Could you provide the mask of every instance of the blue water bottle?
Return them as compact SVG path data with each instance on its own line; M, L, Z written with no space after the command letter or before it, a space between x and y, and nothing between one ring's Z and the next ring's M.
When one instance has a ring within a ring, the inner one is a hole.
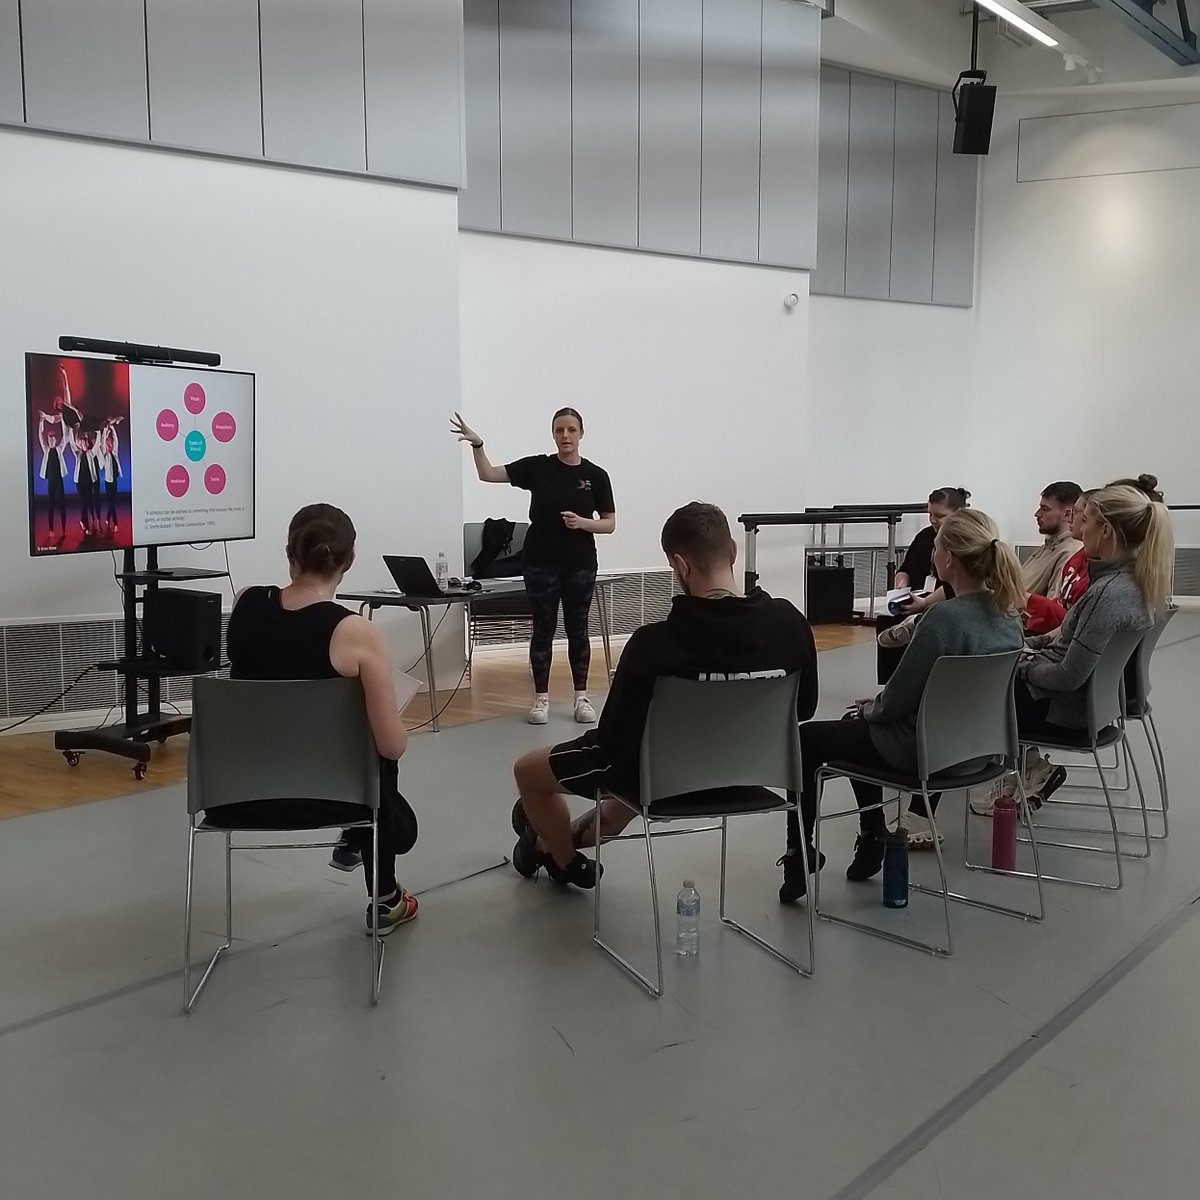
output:
M884 835L883 879L883 906L891 908L905 908L909 902L909 870L907 836L903 829Z

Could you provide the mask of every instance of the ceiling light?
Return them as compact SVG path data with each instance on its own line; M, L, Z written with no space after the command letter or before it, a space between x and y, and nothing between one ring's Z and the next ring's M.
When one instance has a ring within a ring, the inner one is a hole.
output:
M1055 47L1059 45L1058 40L1047 33L1039 25L1033 24L1034 20L1040 20L1017 0L975 0L978 4L994 13L998 17L1008 22L1036 41L1047 47Z

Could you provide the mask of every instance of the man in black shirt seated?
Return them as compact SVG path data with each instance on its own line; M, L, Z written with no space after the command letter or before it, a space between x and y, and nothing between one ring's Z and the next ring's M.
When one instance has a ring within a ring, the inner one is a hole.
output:
M668 619L639 628L626 644L597 728L572 741L527 753L515 763L514 773L520 797L512 813L518 840L511 857L518 872L529 878L542 866L555 882L593 889L597 865L577 848L595 844L593 812L572 824L564 793L594 800L597 790L609 794L601 806L601 837L614 836L633 816L612 794L636 800L638 793L640 741L657 677L663 676L717 680L747 676L801 675L798 720L808 720L816 710L818 689L816 654L812 631L802 614L789 601L773 598L757 587L744 597L738 593L734 572L736 548L723 512L712 504L692 503L677 510L663 527L661 544L684 594L675 597Z

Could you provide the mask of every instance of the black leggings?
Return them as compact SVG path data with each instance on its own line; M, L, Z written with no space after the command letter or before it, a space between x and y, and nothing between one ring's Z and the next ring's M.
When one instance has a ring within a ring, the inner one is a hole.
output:
M525 566L524 581L529 601L533 626L530 647L530 660L535 692L542 695L548 691L559 605L561 601L564 627L568 642L568 654L575 691L587 690L591 650L588 632L588 621L596 580L596 568L566 569Z
M105 480L105 489L107 496L107 500L108 520L115 525L118 520L118 514L117 501L119 484L117 480L109 481Z
M398 770L396 760L380 759L379 857L379 894L387 896L397 888L396 857L408 853L416 843L418 831L416 816L408 802L398 790ZM371 830L367 827L354 827L343 830L342 839L345 844L361 853L367 890L371 892Z
M830 720L804 723L799 729L802 760L802 778L801 811L806 844L811 848L817 809L817 789L816 776L819 768L831 762L852 763L867 768L889 768L888 764L871 741L868 723L861 719ZM852 780L855 799L861 809L879 804L882 798L882 788ZM860 813L860 828L864 833L881 834L885 827L885 818L882 808ZM798 849L800 844L800 823L794 811L787 814L788 849Z

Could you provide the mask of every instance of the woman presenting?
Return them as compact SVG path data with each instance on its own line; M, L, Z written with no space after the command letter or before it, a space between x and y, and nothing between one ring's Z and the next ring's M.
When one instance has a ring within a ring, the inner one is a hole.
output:
M490 483L506 483L531 492L530 525L523 548L524 580L530 603L533 627L529 655L536 699L527 719L532 724L544 724L548 721L549 689L553 642L560 601L575 692L574 717L581 725L594 723L597 715L587 696L590 650L587 621L596 582L597 564L595 534L611 534L615 529L615 509L609 474L578 453L585 429L581 415L573 409L563 408L554 414L552 428L557 454L524 457L501 467L492 464L485 452L483 439L456 413L451 424L452 433L471 446L479 480Z

